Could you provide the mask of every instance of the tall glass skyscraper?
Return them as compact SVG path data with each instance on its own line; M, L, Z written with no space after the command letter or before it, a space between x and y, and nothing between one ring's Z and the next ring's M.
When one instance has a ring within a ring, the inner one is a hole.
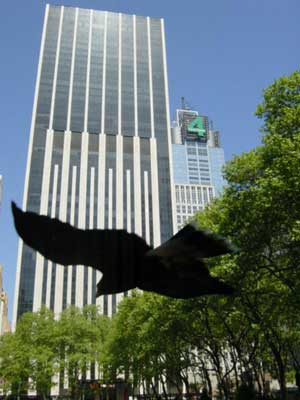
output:
M171 145L169 120L169 108L164 23L162 19L121 14L68 7L47 5L45 14L34 101L22 208L61 219L81 228L123 228L141 235L151 244L156 245L172 236L173 230L171 171ZM95 287L101 274L86 266L63 267L50 262L19 241L13 320L13 324L24 311L37 311L43 303L58 313L69 304L80 306L95 303ZM97 304L101 305L105 314L112 315L121 294L97 298Z
M197 111L186 109L181 109L176 111L176 121L173 122L172 131L172 144L174 175L174 180L176 207L175 209L176 217L176 230L179 230L196 212L201 210L216 196L221 193L225 182L223 176L222 170L225 163L224 151L220 144L220 133L209 129L208 116L200 116Z

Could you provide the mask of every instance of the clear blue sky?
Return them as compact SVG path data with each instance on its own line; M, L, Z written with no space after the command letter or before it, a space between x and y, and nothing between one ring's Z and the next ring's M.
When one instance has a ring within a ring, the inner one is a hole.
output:
M180 99L183 95L192 107L209 116L215 127L222 132L222 142L227 160L231 159L233 154L239 154L256 146L260 141L259 122L253 115L263 89L276 78L299 69L300 0L179 0L70 0L64 1L56 0L54 4L59 4L149 16L163 17L165 21L171 116L180 104ZM3 200L0 212L0 262L4 268L4 288L8 292L10 316L12 311L18 240L12 224L10 202L13 198L18 204L22 203L23 189L36 73L44 12L46 0L15 0L1 2L0 29L1 57L0 66L1 88L1 124L0 173L3 177Z

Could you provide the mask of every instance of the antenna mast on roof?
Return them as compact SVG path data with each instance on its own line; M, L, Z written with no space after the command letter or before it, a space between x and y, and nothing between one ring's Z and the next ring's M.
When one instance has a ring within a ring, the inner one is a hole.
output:
M183 97L181 97L181 107L184 111L186 108L185 98Z

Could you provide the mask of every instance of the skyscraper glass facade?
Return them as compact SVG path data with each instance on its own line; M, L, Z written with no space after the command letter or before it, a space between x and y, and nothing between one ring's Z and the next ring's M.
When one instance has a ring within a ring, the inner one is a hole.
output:
M189 110L177 110L176 117L172 129L172 134L173 142L172 146L175 199L176 228L179 229L198 211L202 210L214 197L221 193L225 183L222 171L225 162L223 149L220 146L220 135L218 131L209 130L208 116L199 116L197 111Z
M226 183L226 182L223 177L223 173L222 173L225 162L224 150L220 147L208 147L208 151L210 163L210 168L211 182L215 189L216 196L222 193L223 188Z
M123 228L143 236L150 244L157 245L171 236L173 232L172 195L170 176L170 161L171 141L169 131L169 110L164 28L163 20L159 19L68 7L47 5L46 9L37 78L30 136L24 193L23 208L29 210L59 218L81 228ZM63 267L49 262L20 242L18 258L13 322L24 312L38 309L44 303L58 313L69 304L80 306L96 302L95 295L96 282L101 274L86 266ZM107 315L112 315L121 294L100 298L96 301Z

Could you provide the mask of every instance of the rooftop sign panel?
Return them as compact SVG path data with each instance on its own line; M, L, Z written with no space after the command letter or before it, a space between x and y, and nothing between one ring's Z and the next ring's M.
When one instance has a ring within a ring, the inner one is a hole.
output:
M204 138L206 133L206 129L204 128L203 119L202 117L198 116L190 122L187 128L187 131L190 133L195 133L200 137Z

